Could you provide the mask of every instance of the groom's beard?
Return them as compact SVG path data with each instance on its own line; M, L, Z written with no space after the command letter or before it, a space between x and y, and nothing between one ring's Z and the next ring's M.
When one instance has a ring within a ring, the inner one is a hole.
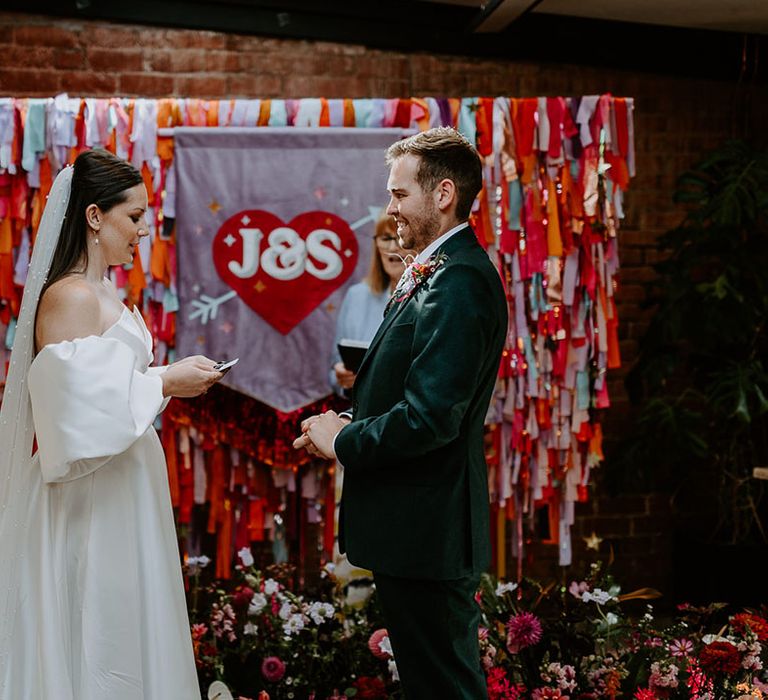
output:
M408 222L402 234L398 232L399 247L420 252L426 248L432 241L436 239L439 233L439 214L435 205L431 203L431 207L422 214L409 217Z

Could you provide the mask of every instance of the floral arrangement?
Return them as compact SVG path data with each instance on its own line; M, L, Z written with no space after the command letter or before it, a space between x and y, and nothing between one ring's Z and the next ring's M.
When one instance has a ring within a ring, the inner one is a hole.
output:
M518 584L494 582L489 576L484 579L479 595L485 626L480 632L481 658L487 674L490 700L556 700L607 698L719 700L768 697L768 676L763 669L768 630L765 612L747 611L730 614L725 603L700 607L680 604L672 617L660 625L648 600L661 596L656 590L643 589L622 595L619 587L597 562L583 581L573 581L566 587L544 586L528 580Z
M764 668L768 638L768 609L731 611L723 602L702 607L683 604L661 622L649 601L661 595L650 588L624 594L599 562L593 563L587 576L566 586L544 585L526 579L518 584L484 576L476 597L482 611L479 644L490 700L582 700L628 698L635 700L707 700L768 698L768 675ZM241 700L376 698L401 698L397 669L386 630L383 626L372 581L352 582L344 586L334 576L333 565L327 565L317 589L299 595L289 590L290 568L273 566L266 575L254 569L250 551L242 551L239 581L227 581L228 589L200 584L201 563L193 561L190 600L195 655L203 688L215 681L224 681Z
M390 300L385 309L385 315L387 314L393 303L399 303L412 296L418 287L425 283L434 272L446 263L448 257L443 253L439 253L431 256L423 263L419 263L413 262L407 266L396 287Z
M189 598L194 652L202 687L206 687L214 680L223 681L245 700L265 699L340 700L349 697L380 699L398 697L397 671L388 637L383 628L370 579L342 588L335 579L333 565L326 565L319 584L314 590L298 594L290 590L291 566L271 566L266 574L254 569L250 550L241 550L237 577L228 582L214 581L208 586L201 583L201 574L208 562L195 559L186 567L191 575Z

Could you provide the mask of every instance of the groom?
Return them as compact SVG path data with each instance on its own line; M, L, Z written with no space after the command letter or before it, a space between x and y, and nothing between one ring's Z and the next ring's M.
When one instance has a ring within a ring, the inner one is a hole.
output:
M388 149L390 203L386 212L394 217L401 246L419 252L414 264L406 270L359 370L355 384L351 422L330 412L307 419L294 446L339 461L345 472L340 517L340 547L355 565L372 570L405 695L408 700L487 698L478 645L479 609L474 599L481 574L490 564L488 475L483 452L483 425L498 370L507 328L507 306L499 275L466 222L483 181L480 157L469 141L452 129L438 127L397 142Z

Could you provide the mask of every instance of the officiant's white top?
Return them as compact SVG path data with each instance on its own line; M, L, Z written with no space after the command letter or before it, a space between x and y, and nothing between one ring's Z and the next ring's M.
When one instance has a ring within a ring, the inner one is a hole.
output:
M40 476L40 487L29 506L35 513L22 566L22 599L17 617L7 685L2 700L188 700L199 695L163 449L152 424L164 404L160 368L150 368L152 340L139 312L125 309L117 322L101 335L48 345L36 357L29 371L29 387L39 450L30 465Z

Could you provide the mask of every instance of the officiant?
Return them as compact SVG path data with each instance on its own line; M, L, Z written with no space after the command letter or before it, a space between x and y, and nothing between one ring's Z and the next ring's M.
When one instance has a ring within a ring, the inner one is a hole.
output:
M383 212L376 224L369 271L364 280L349 287L343 300L338 316L332 358L333 365L330 374L330 383L335 393L345 399L355 380L357 367L347 367L342 360L338 347L341 340L349 340L362 347L371 341L382 320L385 307L405 268L406 261L412 260L413 252L399 247L394 219Z

